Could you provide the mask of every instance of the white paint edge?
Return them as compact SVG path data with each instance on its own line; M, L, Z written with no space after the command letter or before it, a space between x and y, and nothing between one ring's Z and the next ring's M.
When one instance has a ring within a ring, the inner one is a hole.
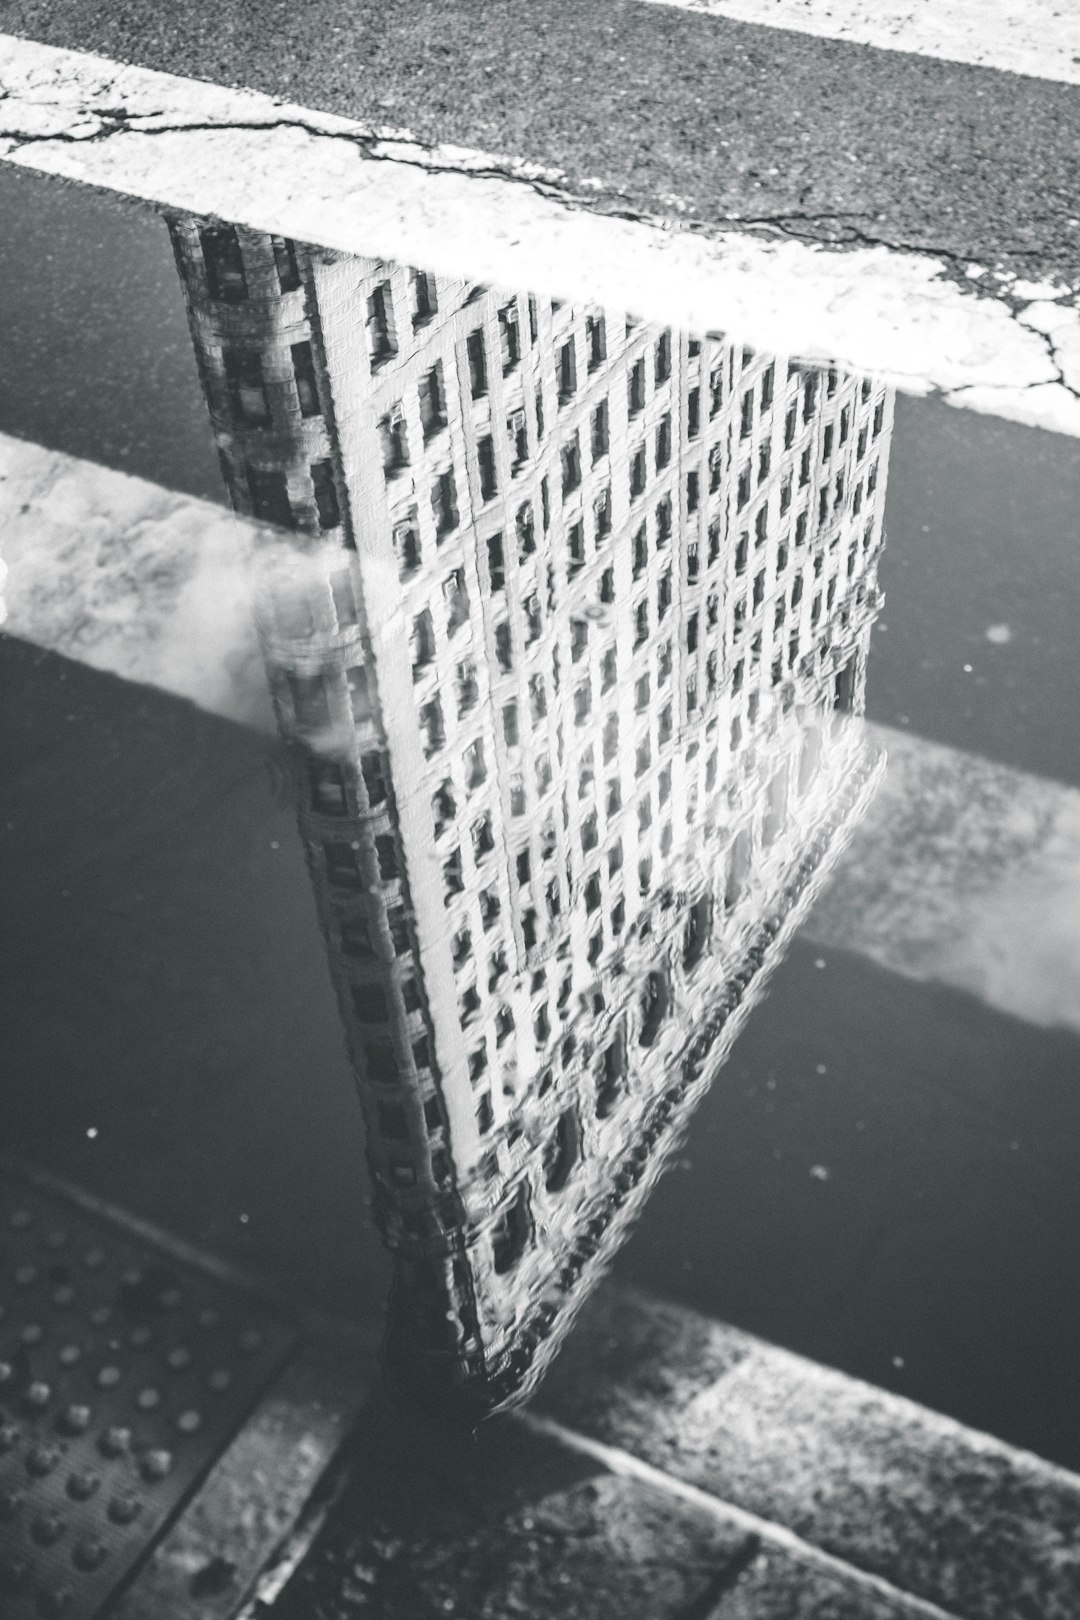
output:
M772 27L845 42L910 53L1061 82L1080 84L1080 11L1073 0L649 0L653 3L741 22Z
M1054 331L1023 323L1004 300L977 296L948 278L945 261L879 246L841 251L731 232L714 239L591 213L561 196L559 174L461 148L425 148L403 131L371 130L338 116L308 111L254 92L213 85L0 35L0 156L15 166L350 252L394 259L488 283L533 287L576 300L597 302L671 325L723 330L755 346L872 371L911 393L938 392L950 402L1059 432L1080 435L1080 312L1070 303L1054 303ZM1038 287L1040 309L1051 299L1074 290Z

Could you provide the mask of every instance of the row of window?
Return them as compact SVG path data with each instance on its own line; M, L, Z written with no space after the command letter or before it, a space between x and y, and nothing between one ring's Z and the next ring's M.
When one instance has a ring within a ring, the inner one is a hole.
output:
M245 302L249 296L248 276L236 227L231 225L201 226L199 235L209 294L212 299L230 303ZM270 239L274 265L279 289L283 293L297 290L302 283L294 242L274 235Z

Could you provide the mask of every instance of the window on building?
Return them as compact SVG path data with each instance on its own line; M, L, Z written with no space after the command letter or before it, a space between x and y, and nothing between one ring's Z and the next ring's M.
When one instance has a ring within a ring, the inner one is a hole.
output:
M418 397L422 430L425 441L429 440L447 425L445 392L442 363L437 362L421 376L418 387Z
M585 722L591 711L592 702L591 683L586 680L574 690L574 703L575 723L580 726Z
M744 439L750 436L753 426L754 404L754 394L752 389L747 389L742 396L740 410L740 438Z
M584 526L582 519L578 519L569 525L567 532L568 573L572 577L585 565L585 549Z
M411 640L413 677L415 681L429 667L435 656L435 640L432 616L429 610L425 609L415 616L413 622Z
M488 389L486 352L484 334L481 328L476 328L467 336L466 347L470 384L470 393L473 400L485 396Z
M498 311L498 324L503 375L508 375L520 362L521 349L519 315L516 302L511 302Z
M264 382L261 359L257 351L243 350L226 350L223 355L225 374L232 410L239 421L247 425L264 426L271 422L270 405Z
M526 1185L522 1181L511 1198L498 1214L492 1228L492 1246L493 1266L496 1273L502 1276L514 1269L521 1259L528 1244L530 1227Z
M424 734L424 747L425 757L430 757L445 746L446 734L441 702L438 696L434 696L420 708L419 715L421 727Z
M611 494L610 487L606 487L594 501L593 508L595 535L597 544L612 532Z
M630 495L632 499L639 497L645 491L647 479L647 464L645 447L641 446L632 457L630 465L629 484Z
M433 795L432 804L435 834L438 838L456 819L456 804L450 782L443 782Z
M479 738L465 749L463 758L465 771L466 785L468 789L473 790L479 787L486 779L487 774L483 743Z
M475 708L479 699L479 687L476 663L470 659L458 663L455 674L455 687L458 718L463 718Z
M361 756L361 770L369 805L374 807L386 801L387 791L386 763L383 755L379 750L365 752Z
M440 541L458 526L459 520L455 479L452 469L448 469L436 476L431 497L437 537Z
M665 413L659 422L656 433L655 450L655 463L658 471L664 468L670 463L672 448L671 417L670 413Z
M415 329L429 322L438 311L438 302L436 282L434 276L422 270L414 269L410 272L412 303L412 323Z
M473 823L471 830L471 835L475 860L480 861L495 849L491 815L486 813Z
M412 508L407 517L394 525L393 534L393 546L398 562L399 572L403 578L410 576L419 568L421 561L421 548L416 510Z
M564 405L575 396L577 385L576 354L574 337L570 336L559 348L557 362L557 392L560 405Z
M641 1046L648 1047L654 1043L667 1016L671 1005L670 987L665 973L654 971L647 975L639 1006L640 1027L638 1040Z
M296 529L296 521L290 500L284 473L276 469L270 470L248 467L247 473L252 505L252 514L257 521L270 523L283 528Z
M494 447L491 435L482 435L477 442L477 451L481 499L486 502L492 500L497 493L497 479Z
M326 532L339 526L341 520L338 499L332 465L328 459L313 464L310 469L320 530Z
M487 538L488 567L490 584L493 591L502 591L505 587L505 565L502 534L498 533Z
M242 302L248 297L245 270L238 235L234 225L201 227L199 233L210 297L225 302Z
M376 854L381 880L388 881L396 879L399 875L399 868L397 847L394 837L388 833L375 837Z
M519 561L523 562L526 557L535 551L535 535L533 509L530 502L525 502L518 508L515 518L515 527L518 545Z
M308 769L310 800L313 808L320 814L343 817L349 810L345 777L341 766L334 761L310 755L307 762Z
M512 474L516 474L528 460L528 439L525 413L523 409L518 409L510 413L507 419L507 435L510 448Z
M375 288L367 301L367 334L369 354L373 364L377 366L385 363L396 355L398 347L390 282L384 282Z
M591 424L591 455L593 466L609 451L608 405L606 400L600 402L592 413Z
M666 329L660 333L656 344L654 362L654 381L656 387L660 387L670 378L672 362L672 339L670 330Z
M284 294L299 289L301 280L294 243L289 239L273 235L271 242L278 282L280 289Z
M384 472L390 477L394 476L409 464L409 459L406 424L403 412L399 404L380 419L378 427Z
M579 435L576 429L561 449L562 493L564 499L581 484L581 465Z
M630 417L634 417L644 409L646 383L644 358L640 358L631 369L628 378L628 413Z
M450 896L464 892L464 884L460 849L454 848L443 863L443 882L445 894Z
M588 359L587 363L590 373L598 368L606 358L606 329L603 314L586 315L585 331Z
M531 677L529 683L530 711L533 725L537 725L547 714L547 703L544 679L542 675L536 674Z

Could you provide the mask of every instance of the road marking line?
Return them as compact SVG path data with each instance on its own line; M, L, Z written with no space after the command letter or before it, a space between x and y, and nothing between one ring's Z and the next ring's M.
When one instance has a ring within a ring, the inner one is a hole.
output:
M494 285L526 286L690 329L719 329L762 348L872 371L912 393L940 392L949 402L1080 436L1080 311L1052 300L1053 332L1023 322L1003 300L975 292L993 278L963 284L942 258L877 246L846 250L730 232L710 236L594 214L569 194L559 174L461 148L425 147L403 131L372 130L342 118L278 102L266 96L118 64L107 59L0 35L0 157L17 166L354 253L371 254Z
M884 744L890 765L864 822L801 930L801 938L860 954L907 978L952 985L1032 1025L1080 1030L1080 791L919 737L871 726L874 742ZM97 669L187 698L205 711L276 735L253 618L251 574L255 525L210 502L163 489L152 482L0 433L0 624L7 597L7 633Z
M653 3L736 21L798 32L827 39L914 54L1080 85L1080 11L1073 0L646 0Z

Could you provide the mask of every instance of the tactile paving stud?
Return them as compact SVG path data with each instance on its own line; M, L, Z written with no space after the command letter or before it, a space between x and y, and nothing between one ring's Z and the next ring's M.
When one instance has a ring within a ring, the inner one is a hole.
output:
M194 1267L178 1262L117 1222L85 1213L66 1199L0 1175L0 1617L4 1620L103 1620L114 1594L162 1534L280 1368L294 1345L294 1333L267 1308Z
M108 1555L108 1549L104 1541L94 1538L84 1538L77 1543L73 1551L72 1560L76 1567L85 1572L96 1570L105 1560Z
M46 1547L54 1545L62 1536L65 1528L63 1520L54 1513L38 1514L31 1523L30 1531L31 1539L39 1546Z
M143 1478L148 1481L157 1481L165 1478L172 1469L173 1461L172 1453L163 1448L157 1448L145 1453L140 1464L140 1468Z

